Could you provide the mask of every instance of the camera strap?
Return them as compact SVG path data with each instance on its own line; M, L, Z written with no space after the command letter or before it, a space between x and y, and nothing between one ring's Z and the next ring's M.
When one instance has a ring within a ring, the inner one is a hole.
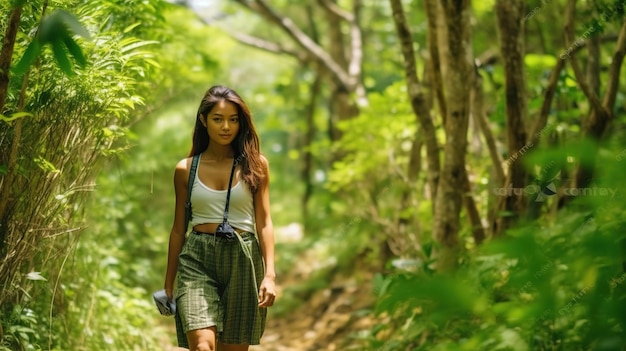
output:
M230 176L228 188L227 192L227 196L225 206L223 217L223 223L227 223L229 207L229 203L231 190L232 183L236 165L237 164L236 159L233 162L232 168Z
M191 192L192 193L193 184L195 180L196 173L200 156L199 154L192 156L192 162L188 178L188 182L187 199L185 205L185 227L184 233L187 233L188 229L189 222L191 221L192 217Z

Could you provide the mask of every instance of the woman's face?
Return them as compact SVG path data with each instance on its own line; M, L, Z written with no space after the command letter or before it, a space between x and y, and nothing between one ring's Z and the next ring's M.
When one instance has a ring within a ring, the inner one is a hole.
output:
M230 101L222 100L221 99L207 115L205 120L202 121L207 129L210 140L222 145L229 145L234 140L238 133L240 127L238 113L236 105Z

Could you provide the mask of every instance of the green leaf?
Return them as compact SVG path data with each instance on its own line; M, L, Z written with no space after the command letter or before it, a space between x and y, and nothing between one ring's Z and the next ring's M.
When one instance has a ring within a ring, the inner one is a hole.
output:
M46 281L47 279L41 275L41 272L29 272L26 276L27 279L32 280L41 280Z
M41 170L48 172L59 172L55 165L41 156L39 156L33 159L33 160Z
M76 43L72 37L68 36L67 36L63 38L63 41L69 52L80 66L83 67L87 64L87 61L81 50L80 46Z
M1 120L8 123L14 120L25 117L30 117L34 115L32 113L24 112L19 112L12 114L10 117L0 114L0 120Z
M55 59L56 59L60 69L66 74L70 76L74 74L71 63L68 58L66 51L63 45L63 41L55 40L51 42Z
M141 22L137 22L127 27L122 31L125 33L127 33L131 31L138 26L141 25Z
M42 46L47 43L52 42L56 40L60 37L68 35L68 31L67 27L63 22L61 18L55 12L45 17L42 20L38 29L37 37L38 37Z
M57 16L67 27L73 34L79 35L85 38L90 39L90 34L76 18L75 16L63 10L57 10L50 16Z
M28 46L19 62L16 65L14 69L16 74L20 75L25 73L32 64L39 56L41 52L41 45L38 38L34 38Z

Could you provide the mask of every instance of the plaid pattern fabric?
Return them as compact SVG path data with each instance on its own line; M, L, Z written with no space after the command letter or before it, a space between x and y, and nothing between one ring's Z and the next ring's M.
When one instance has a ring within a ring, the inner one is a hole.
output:
M258 345L264 331L267 309L258 307L258 286L254 286L253 268L245 250L251 253L257 285L261 282L264 275L264 268L259 244L254 233L241 233L241 240L229 240L212 235L200 234L190 234L179 256L178 280L176 292L176 301L183 332L214 326L218 329L218 339L221 343Z

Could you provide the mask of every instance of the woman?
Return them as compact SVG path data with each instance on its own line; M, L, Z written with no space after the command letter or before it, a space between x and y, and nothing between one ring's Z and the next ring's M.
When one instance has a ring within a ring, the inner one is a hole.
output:
M259 344L265 326L266 308L273 305L275 299L274 238L269 199L269 167L267 159L260 154L258 137L251 119L251 113L242 98L232 89L222 86L214 86L207 91L198 110L190 156L177 164L174 176L176 199L174 222L170 234L168 260L164 287L169 300L175 298L181 322L191 350L246 351L250 345ZM185 204L193 155L200 155L191 194L192 211L191 234L185 235ZM228 221L238 234L234 240L214 233L223 219L231 171L233 173L229 204ZM178 273L175 297L174 282Z

